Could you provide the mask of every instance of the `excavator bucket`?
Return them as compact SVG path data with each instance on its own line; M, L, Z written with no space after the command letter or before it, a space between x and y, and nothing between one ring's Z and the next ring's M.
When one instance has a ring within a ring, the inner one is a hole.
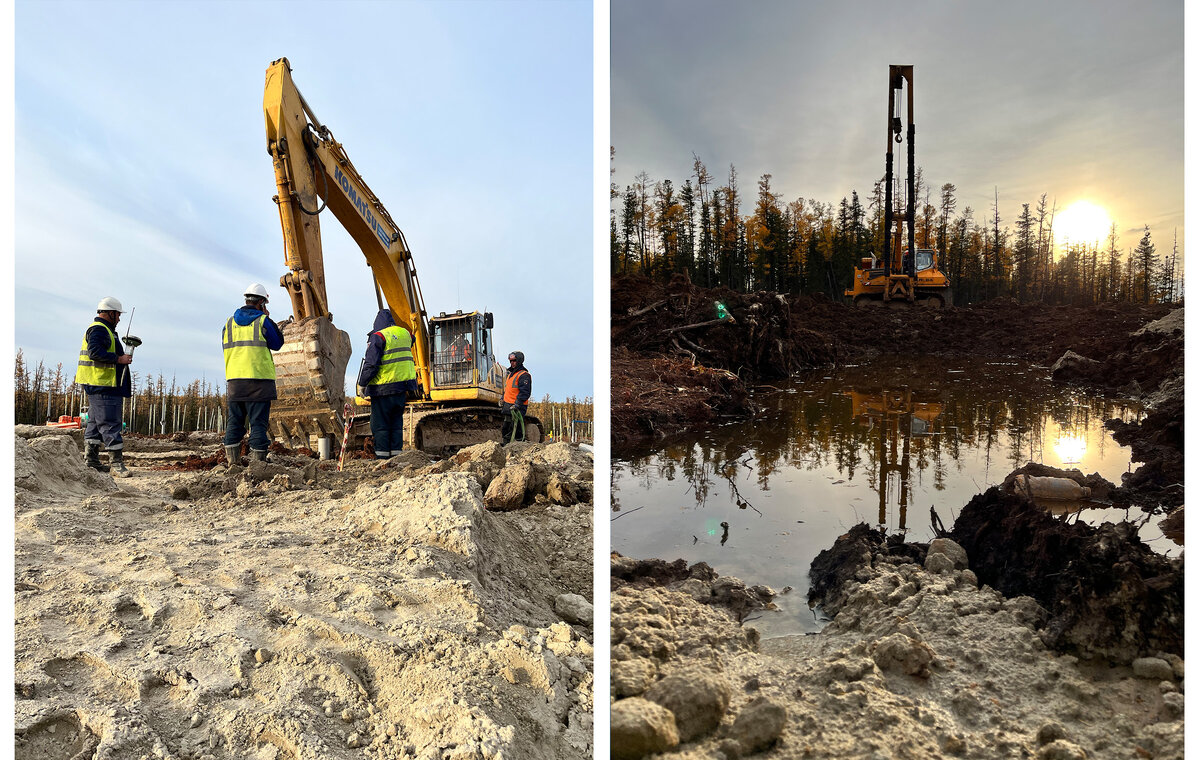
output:
M277 399L272 405L270 415L270 429L274 437L287 441L292 445L314 446L317 438L341 435L345 426L341 414L345 404L345 371L352 352L351 342L347 333L336 328L328 317L312 317L283 325L284 346L275 356Z

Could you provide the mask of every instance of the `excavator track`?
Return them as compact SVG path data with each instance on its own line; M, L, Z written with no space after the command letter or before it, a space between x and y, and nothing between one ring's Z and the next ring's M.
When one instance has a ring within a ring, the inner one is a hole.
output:
M282 327L284 345L274 356L278 399L271 406L269 429L273 436L294 445L313 446L316 439L326 436L340 437L344 424L339 415L345 402L345 370L352 352L351 342L347 333L336 328L327 317L311 317L297 322L286 323Z
M917 308L939 309L952 306L952 294L949 288L918 290L914 301L910 302L905 299L895 298L885 302L880 294L869 293L855 296L852 304L857 308L880 308L885 307L898 310Z
M466 447L489 441L502 442L500 430L505 417L497 406L472 406L447 409L414 410L411 414L407 411L405 415L406 443L411 440L416 448L434 455L448 455ZM526 441L541 442L541 423L537 418L526 416Z
M404 449L415 448L435 456L448 456L463 448L491 441L502 443L501 432L504 416L498 406L468 406L445 409L423 408L415 404L406 408L404 414ZM356 414L352 430L352 448L360 448L364 440L371 435L369 412ZM535 443L542 442L542 426L538 417L526 416L526 441Z

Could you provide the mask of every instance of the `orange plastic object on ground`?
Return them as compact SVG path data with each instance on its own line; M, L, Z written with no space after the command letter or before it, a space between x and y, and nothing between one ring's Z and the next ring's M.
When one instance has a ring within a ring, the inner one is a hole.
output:
M49 427L69 429L77 429L83 427L82 418L63 415L59 417L58 422L47 422L45 426Z

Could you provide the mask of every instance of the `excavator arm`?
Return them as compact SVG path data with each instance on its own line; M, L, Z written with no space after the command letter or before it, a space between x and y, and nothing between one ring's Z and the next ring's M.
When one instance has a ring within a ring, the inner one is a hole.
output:
M267 68L264 95L267 147L273 163L288 272L279 281L291 298L293 322L285 326L285 348L276 357L280 401L271 418L276 434L291 438L332 435L340 432L345 369L350 353L349 336L333 327L326 289L320 231L320 214L327 209L358 244L374 277L378 299L381 292L396 322L411 332L418 379L427 395L430 386L429 334L422 296L410 252L402 232L366 184L328 128L322 125L295 86L287 58L280 58Z

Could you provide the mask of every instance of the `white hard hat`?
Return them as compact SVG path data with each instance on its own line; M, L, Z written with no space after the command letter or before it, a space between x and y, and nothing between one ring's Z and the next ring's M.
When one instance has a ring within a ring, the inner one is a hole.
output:
M103 297L100 301L97 307L97 311L115 311L121 313L124 311L120 301L112 297Z
M249 296L257 297L269 302L269 297L268 292L265 286L259 283L252 283L247 286L244 292L244 296L251 297Z

